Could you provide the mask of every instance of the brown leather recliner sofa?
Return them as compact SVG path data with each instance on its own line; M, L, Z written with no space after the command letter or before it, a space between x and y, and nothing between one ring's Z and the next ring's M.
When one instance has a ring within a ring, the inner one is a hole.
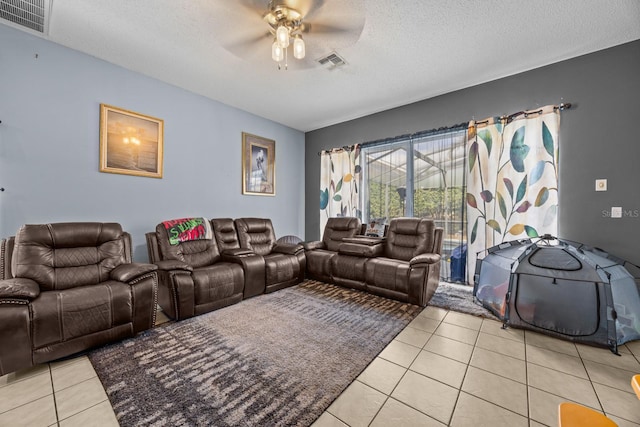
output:
M18 230L16 236L3 240L0 250L0 375L50 361L114 341L130 337L153 326L155 321L157 292L156 266L151 264L131 263L131 238L117 223L55 223L36 225L25 225Z
M330 257L330 282L343 286L422 306L426 306L439 284L440 262L443 229L435 227L433 220L421 218L396 218L391 220L385 238L373 238L361 236L345 237L338 246L338 253ZM311 259L315 256L308 252L307 256Z
M159 284L159 304L168 316L177 320L184 319L230 305L247 298L291 286L304 280L305 258L302 246L295 244L277 244L272 223L269 219L253 218L243 218L237 219L222 218L211 220L212 238L182 242L170 245L166 229L162 223L157 226L155 232L145 234L150 261L158 266Z

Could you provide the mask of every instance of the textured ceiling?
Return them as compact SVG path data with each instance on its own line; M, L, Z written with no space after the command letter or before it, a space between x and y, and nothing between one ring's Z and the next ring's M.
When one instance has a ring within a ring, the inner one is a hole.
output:
M267 35L267 26L251 8L267 6L268 0L52 0L48 39L66 46L302 131L312 130L535 68L640 38L640 0L547 0L525 1L503 0L317 0L309 19L318 23L305 36L308 59L301 68L290 59L291 69L278 71L270 56L271 39ZM330 70L312 61L334 49L345 59L348 65ZM319 34L331 22L356 28L344 33Z

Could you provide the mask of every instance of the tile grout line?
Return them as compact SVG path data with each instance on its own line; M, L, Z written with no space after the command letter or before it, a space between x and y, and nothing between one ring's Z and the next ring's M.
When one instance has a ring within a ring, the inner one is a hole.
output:
M483 398L470 393L464 392L461 385L458 389L458 396L454 405L454 412L453 410L448 426L451 423L455 409L461 393L465 393L470 395L491 405L493 405L512 413L516 415L527 419L528 423L530 423L531 419L528 415L528 409L529 405L527 399L527 416L524 416L521 414L503 406L490 401ZM474 352L476 348L478 348L492 352L504 356L523 361L525 364L525 370L526 368L526 357L525 360L520 359L510 356L488 350L481 347L476 347L477 341L479 340L481 329L480 329L476 338L476 342L473 347L474 347ZM407 370L435 381L450 387L455 388L448 384L441 381L422 374L418 372L414 371L409 368L405 368ZM491 374L522 384L518 381L513 380L510 378L499 375L492 372L481 369L474 366L474 368L478 369ZM467 367L465 371L465 375L463 378L463 384L469 367L473 365L470 364L473 354L472 351L472 355L468 362L466 363ZM403 402L406 405L431 418L434 418L429 415L423 412L417 408L415 408ZM423 348L422 350L431 353L439 355ZM458 361L455 359L453 359L446 356L442 356L455 361ZM439 323L446 323L443 318ZM520 343L516 340L515 340L511 340L511 341ZM525 388L529 385L525 383ZM427 343L432 338L431 336L427 342ZM498 335L489 334L489 335L498 336ZM524 342L521 343L526 347ZM471 345L466 343L465 343L461 342L464 344ZM433 332L432 336L436 334ZM445 338L452 339L447 337L442 337ZM461 341L453 340L459 342ZM437 335L441 337L443 336Z
M54 408L56 420L56 425L59 425L60 419L59 421L58 408L55 387L54 388L53 370L50 363L47 363L48 367L49 374L51 382L51 386L53 398Z
M111 403L106 393L106 389L105 392L106 398L103 400L81 410L61 420L59 419L57 407L57 403L55 389L54 390L54 403L56 410L56 418L58 422L66 420L89 409L102 403L108 400L111 405ZM100 382L96 374L95 376L89 378L78 382L72 385L58 391L61 392L68 389L87 382L92 380L97 377ZM53 383L53 377L52 380L52 388L54 388ZM100 381L102 388L104 389L104 387Z
M59 421L65 421L70 419L99 405L100 405L105 402L110 402L108 398L104 400L94 404L80 411L69 416L64 419ZM115 412L114 410L114 414L115 416Z
M359 382L365 386L377 391L384 395L385 397L384 401L371 420L367 425L370 426L376 418L386 403L391 398L391 395L395 390L405 376L409 370L409 368L423 349L423 347L418 347L414 345L400 341L397 341L405 344L411 346L411 347L419 349L418 353L409 364L409 366L405 367L394 362L386 359L380 356L380 353L375 357L380 359L393 364L393 365L403 368L404 372L398 381L389 394L382 391L361 381L357 378L352 382ZM337 419L341 422L348 426L351 426L346 421L340 418L336 415L328 411L328 407L325 411ZM430 416L424 413L416 408L414 408L406 403L400 402L408 407L413 409L417 411L426 416ZM424 331L420 329L412 328L423 332L431 334L424 345L431 339L434 334L431 332ZM438 322L438 327L442 322L442 320L428 318L431 320L434 320ZM398 335L403 332L401 330L391 342L396 341ZM408 323L405 329L409 327ZM342 394L335 399L337 400ZM416 317L421 315L419 313ZM384 349L380 352L384 351ZM370 363L367 367L371 364Z
M590 384L593 391L595 395L601 410L603 414L605 413L603 404L595 388L594 383L592 380L581 353L580 352L577 346L576 347L576 351L577 351L580 358L580 360L585 371Z
M380 407L376 412L371 420L367 425L368 426L370 426L376 418L381 411L384 406L389 399L390 399L390 395L386 395L385 393L385 398Z
M418 412L420 412L419 413L439 422L440 421L436 419L431 416L432 415L427 414L421 410L412 406L406 402L401 401L396 399L392 397L392 394L396 389L401 382L402 380L410 370L411 363L408 368L407 366L406 368L400 365L394 363L396 365L401 367L406 370L405 371L398 382L387 396L387 398L384 403L385 403L390 399L392 399ZM431 339L433 337L434 333L430 333L430 336L425 343L420 349L419 355L421 351L427 351L423 349ZM442 322L442 318L441 320L435 319L431 319L438 321L438 327ZM411 372L423 376L425 375L423 375L417 372L411 370ZM425 376L425 377L440 382L440 381L433 379L429 377ZM375 421L375 416L374 418L371 422ZM377 416L380 411L377 412L376 415ZM414 359L414 362L417 357L417 355ZM380 410L383 408L381 406ZM394 362L388 361L392 363ZM387 359L382 359L385 360ZM444 384L447 385L449 384ZM370 422L369 425L371 424ZM449 425L448 423L447 426Z
M447 426L450 426L457 407L460 396L462 392L462 388L467 375L473 354L475 351L480 335L480 333L484 319L480 323L480 329L478 329L478 333L474 342L472 352L467 363L466 362L465 372L463 376L462 381L458 390L457 396L453 406L453 409L448 421ZM451 359L454 360L456 359Z
M530 401L529 386L528 366L527 347L527 334L525 330L523 334L524 343L525 371L525 379L526 385L525 389L526 393L527 411L528 425L531 426L532 422L532 417Z
M612 415L618 418L632 422L634 422L625 418L619 415L605 411L604 407L600 398L595 388L594 384L598 384L620 391L625 392L625 390L621 390L616 387L611 386L597 382L592 381L589 372L586 367L584 360L581 354L577 348L579 356L580 354L580 359L587 374L590 383L596 397L600 406L601 411L605 416ZM616 367L590 360L587 359L588 361L609 367L616 368ZM618 368L617 369L624 370L626 369ZM632 352L631 355L635 357Z

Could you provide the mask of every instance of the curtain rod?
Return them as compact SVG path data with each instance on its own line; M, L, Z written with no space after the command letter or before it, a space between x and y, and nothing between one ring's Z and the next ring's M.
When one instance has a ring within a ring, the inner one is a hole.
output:
M329 150L323 150L318 152L318 157L324 153L331 153L345 151L350 151L354 149L359 145L361 147L369 147L390 142L398 142L404 139L411 139L411 138L428 136L449 131L467 128L469 122L464 122L456 125L437 128L435 128L428 130L386 138L376 140L359 144L355 144L350 146L346 146ZM513 121L517 116L523 115L527 117L534 114L540 114L544 110L540 109L533 111L521 111L508 115L499 116L500 120L505 120L509 122ZM572 103L563 103L563 102L558 105L554 105L553 110L556 111L563 111L572 107ZM485 124L489 122L489 119L481 121L475 121L476 126L477 125Z
M443 127L420 131L414 133L385 138L380 139L350 146L346 146L329 150L325 150L318 152L319 157L323 153L330 152L328 153L339 152L345 150L349 151L353 150L356 146L365 147L369 147L390 142L399 142L404 139L408 140L412 138L428 136L453 130L459 130L466 129L468 125L468 122L464 122L456 125Z
M318 156L322 155L324 153L336 153L344 151L352 151L359 144L353 144L355 145L348 146L344 146L339 148L335 148L328 150L324 150L317 152Z
M368 142L361 144L362 147L370 147L383 144L391 141L398 142L404 139L409 139L434 135L445 132L466 129L469 122L465 122L459 124L426 130L415 132L416 133L407 134L389 138L385 138Z
M540 114L544 111L540 108L533 111L521 111L508 115L504 115L499 117L500 121L505 120L508 124L514 120L523 114L526 119L529 115ZM561 103L558 105L554 105L553 108L554 111L563 111L572 107L572 103ZM475 121L475 125L480 125L489 123L490 118L482 121Z

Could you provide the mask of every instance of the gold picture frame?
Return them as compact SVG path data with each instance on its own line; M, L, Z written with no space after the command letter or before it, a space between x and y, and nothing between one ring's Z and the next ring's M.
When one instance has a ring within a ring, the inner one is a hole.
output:
M100 104L100 172L112 173L157 178L163 178L163 120L105 104Z
M249 195L275 196L275 141L248 133L242 132L242 194Z

